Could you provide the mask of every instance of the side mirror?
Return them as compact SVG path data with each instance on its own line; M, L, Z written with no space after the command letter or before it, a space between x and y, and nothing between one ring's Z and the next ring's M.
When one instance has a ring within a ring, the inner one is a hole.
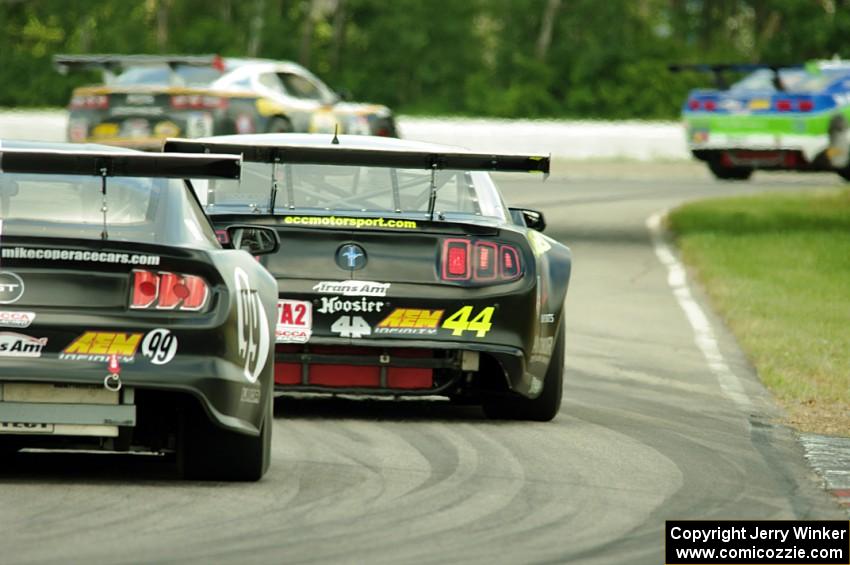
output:
M546 227L546 224L544 216L542 212L536 210L520 208L509 208L511 215L514 222L540 232L544 231Z
M258 255L271 254L277 252L280 247L280 239L276 230L268 227L245 225L231 225L226 228L227 237L232 248L245 250L252 255Z

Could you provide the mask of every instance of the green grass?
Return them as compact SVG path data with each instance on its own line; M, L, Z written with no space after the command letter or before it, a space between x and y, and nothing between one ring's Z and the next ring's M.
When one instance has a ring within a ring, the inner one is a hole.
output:
M715 306L727 322L758 371L760 377L787 409L792 423L807 431L850 435L850 190L833 190L791 195L766 195L706 201L685 205L670 214L669 225L676 237L686 263L693 267Z

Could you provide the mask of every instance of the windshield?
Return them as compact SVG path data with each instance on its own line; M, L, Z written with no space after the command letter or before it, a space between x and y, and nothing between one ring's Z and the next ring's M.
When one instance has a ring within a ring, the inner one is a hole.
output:
M104 222L101 179L97 177L35 174L6 174L0 174L0 217L3 221L3 235L54 237L70 237L86 239L101 239ZM107 180L106 217L108 239L114 240L173 245L187 245L216 246L214 234L196 202L187 195L181 180L114 177Z
M431 173L425 170L359 166L284 164L276 167L278 190L275 202L275 212L297 209L316 211L427 213L431 191ZM494 184L487 173L450 170L442 170L435 173L437 192L435 211L441 214L477 215L505 219L504 209ZM209 182L206 198L207 208L244 208L266 212L270 201L273 165L264 163L243 163L241 181L217 180Z
M221 77L221 72L212 67L184 65L176 65L173 71L166 64L160 65L148 65L129 67L113 81L114 85L161 85L196 87L206 86Z
M784 90L791 92L816 92L824 89L833 81L843 75L850 74L850 69L846 68L824 69L815 74L802 69L780 69L779 74ZM775 91L776 89L773 83L773 72L768 69L759 69L731 86L730 90L734 92L755 91Z

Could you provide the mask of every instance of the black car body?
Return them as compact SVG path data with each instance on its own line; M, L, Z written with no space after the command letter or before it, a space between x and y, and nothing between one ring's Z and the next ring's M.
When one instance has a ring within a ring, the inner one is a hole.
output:
M74 89L69 105L68 140L74 142L90 142L159 151L165 138L178 136L191 138L214 135L271 132L321 132L396 136L397 132L392 112L385 106L345 101L308 70L292 62L261 59L226 58L212 56L90 55L57 55L53 61L60 72L79 69L98 69L103 71L105 84Z
M175 453L187 477L258 480L268 467L271 428L273 324L276 283L251 255L241 250L223 249L185 178L238 178L241 163L231 155L208 156L147 154L100 146L6 142L0 145L0 399L0 449L10 453L26 447L94 449ZM236 227L230 231L238 238L248 232ZM251 229L252 238L263 239L262 232Z
M168 140L165 151L231 153L243 155L242 183L212 180L198 192L218 230L235 223L274 227L282 240L280 252L260 259L278 281L279 293L275 379L278 391L402 395L438 395L481 402L492 417L551 420L560 407L564 350L563 306L572 267L569 249L539 232L544 226L542 214L529 210L508 210L487 171L548 172L549 157L476 154L442 146L372 137L286 135L227 136L196 141Z

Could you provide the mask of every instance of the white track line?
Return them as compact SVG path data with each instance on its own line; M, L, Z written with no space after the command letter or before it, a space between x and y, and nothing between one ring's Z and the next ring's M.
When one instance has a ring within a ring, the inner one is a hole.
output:
M742 410L749 411L752 405L738 377L730 368L720 351L717 339L706 315L694 298L689 288L685 269L663 237L663 233L661 220L666 215L666 211L653 214L646 221L646 225L649 230L655 254L668 271L667 279L673 293L694 331L695 343L703 354L709 367L716 377L723 395L735 403Z

